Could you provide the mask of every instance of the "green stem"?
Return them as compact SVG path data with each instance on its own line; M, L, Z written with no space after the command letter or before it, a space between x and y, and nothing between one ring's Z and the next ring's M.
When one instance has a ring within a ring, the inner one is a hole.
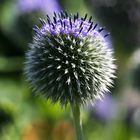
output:
M84 140L83 137L82 124L82 123L80 119L80 109L79 105L75 104L76 105L71 104L71 108L72 110L74 123L76 132L77 140Z

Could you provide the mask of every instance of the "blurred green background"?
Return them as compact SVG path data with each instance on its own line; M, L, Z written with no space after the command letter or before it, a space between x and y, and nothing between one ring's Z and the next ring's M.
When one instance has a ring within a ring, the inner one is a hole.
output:
M116 73L117 77L115 81L114 86L111 90L111 94L108 92L103 102L97 102L94 107L90 105L86 107L82 108L82 115L85 140L140 140L140 1L138 0L61 0L0 0L0 140L75 140L75 135L72 120L70 108L62 109L59 104L52 105L50 101L46 101L41 98L33 96L33 94L27 82L23 73L24 61L24 56L29 44L32 40L34 33L32 29L33 25L40 25L39 21L39 17L45 18L46 14L52 16L53 11L59 12L61 10L65 10L71 13L79 12L82 17L87 13L93 16L94 22L100 23L100 25L105 26L107 31L111 33L114 52L116 60L115 62L118 68Z

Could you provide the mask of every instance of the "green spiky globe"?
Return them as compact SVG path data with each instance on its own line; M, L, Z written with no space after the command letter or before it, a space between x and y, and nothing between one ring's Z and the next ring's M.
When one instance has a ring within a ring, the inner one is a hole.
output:
M92 22L92 16L87 21L87 14L84 18L79 18L79 14L72 16L66 13L62 12L60 13L54 13L53 22L47 15L47 22L41 19L42 26L41 28L35 27L36 34L34 38L32 43L30 44L28 52L26 54L25 72L29 82L37 94L42 96L47 99L51 99L53 103L59 102L63 105L67 105L67 103L77 103L80 105L88 103L86 102L94 101L103 97L104 93L107 92L109 87L112 86L112 80L114 77L115 65L113 64L114 60L113 58L112 49L109 45L107 39L108 34L104 34L102 30L105 30Z

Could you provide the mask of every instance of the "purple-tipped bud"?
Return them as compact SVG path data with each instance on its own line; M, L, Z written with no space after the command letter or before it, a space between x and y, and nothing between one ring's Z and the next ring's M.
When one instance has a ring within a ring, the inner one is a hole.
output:
M88 19L86 14L84 18L79 18L79 14L72 16L64 12L62 12L54 15L52 22L48 16L48 22L44 26L44 21L41 28L36 30L37 32L31 45L26 55L26 63L25 70L28 80L33 88L37 91L39 95L43 95L46 99L50 99L54 102L60 101L61 105L67 105L67 103L78 103L79 105L84 104L90 101L94 101L96 99L100 99L112 84L112 80L115 76L114 77L115 68L112 49L108 47L108 43L105 38L108 34L102 35L101 33L103 29L101 28L96 29L97 25L92 22L92 18Z

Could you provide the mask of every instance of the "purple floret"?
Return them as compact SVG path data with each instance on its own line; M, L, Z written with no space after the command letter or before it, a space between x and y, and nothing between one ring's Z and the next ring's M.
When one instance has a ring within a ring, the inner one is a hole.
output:
M83 38L89 36L98 36L101 40L105 40L106 37L108 37L109 33L106 33L104 29L105 28L99 27L98 28L98 24L92 22L92 20L90 16L89 20L85 20L87 19L87 15L86 13L85 18L79 18L78 14L73 16L75 17L73 19L73 17L68 15L67 13L61 12L62 13L57 15L55 12L52 21L48 15L47 18L48 23L42 22L43 24L43 26L41 30L39 29L38 31L38 27L33 30L35 30L39 33L44 34L48 33L48 32L54 35L61 35L59 34L68 35L73 35L74 37Z

